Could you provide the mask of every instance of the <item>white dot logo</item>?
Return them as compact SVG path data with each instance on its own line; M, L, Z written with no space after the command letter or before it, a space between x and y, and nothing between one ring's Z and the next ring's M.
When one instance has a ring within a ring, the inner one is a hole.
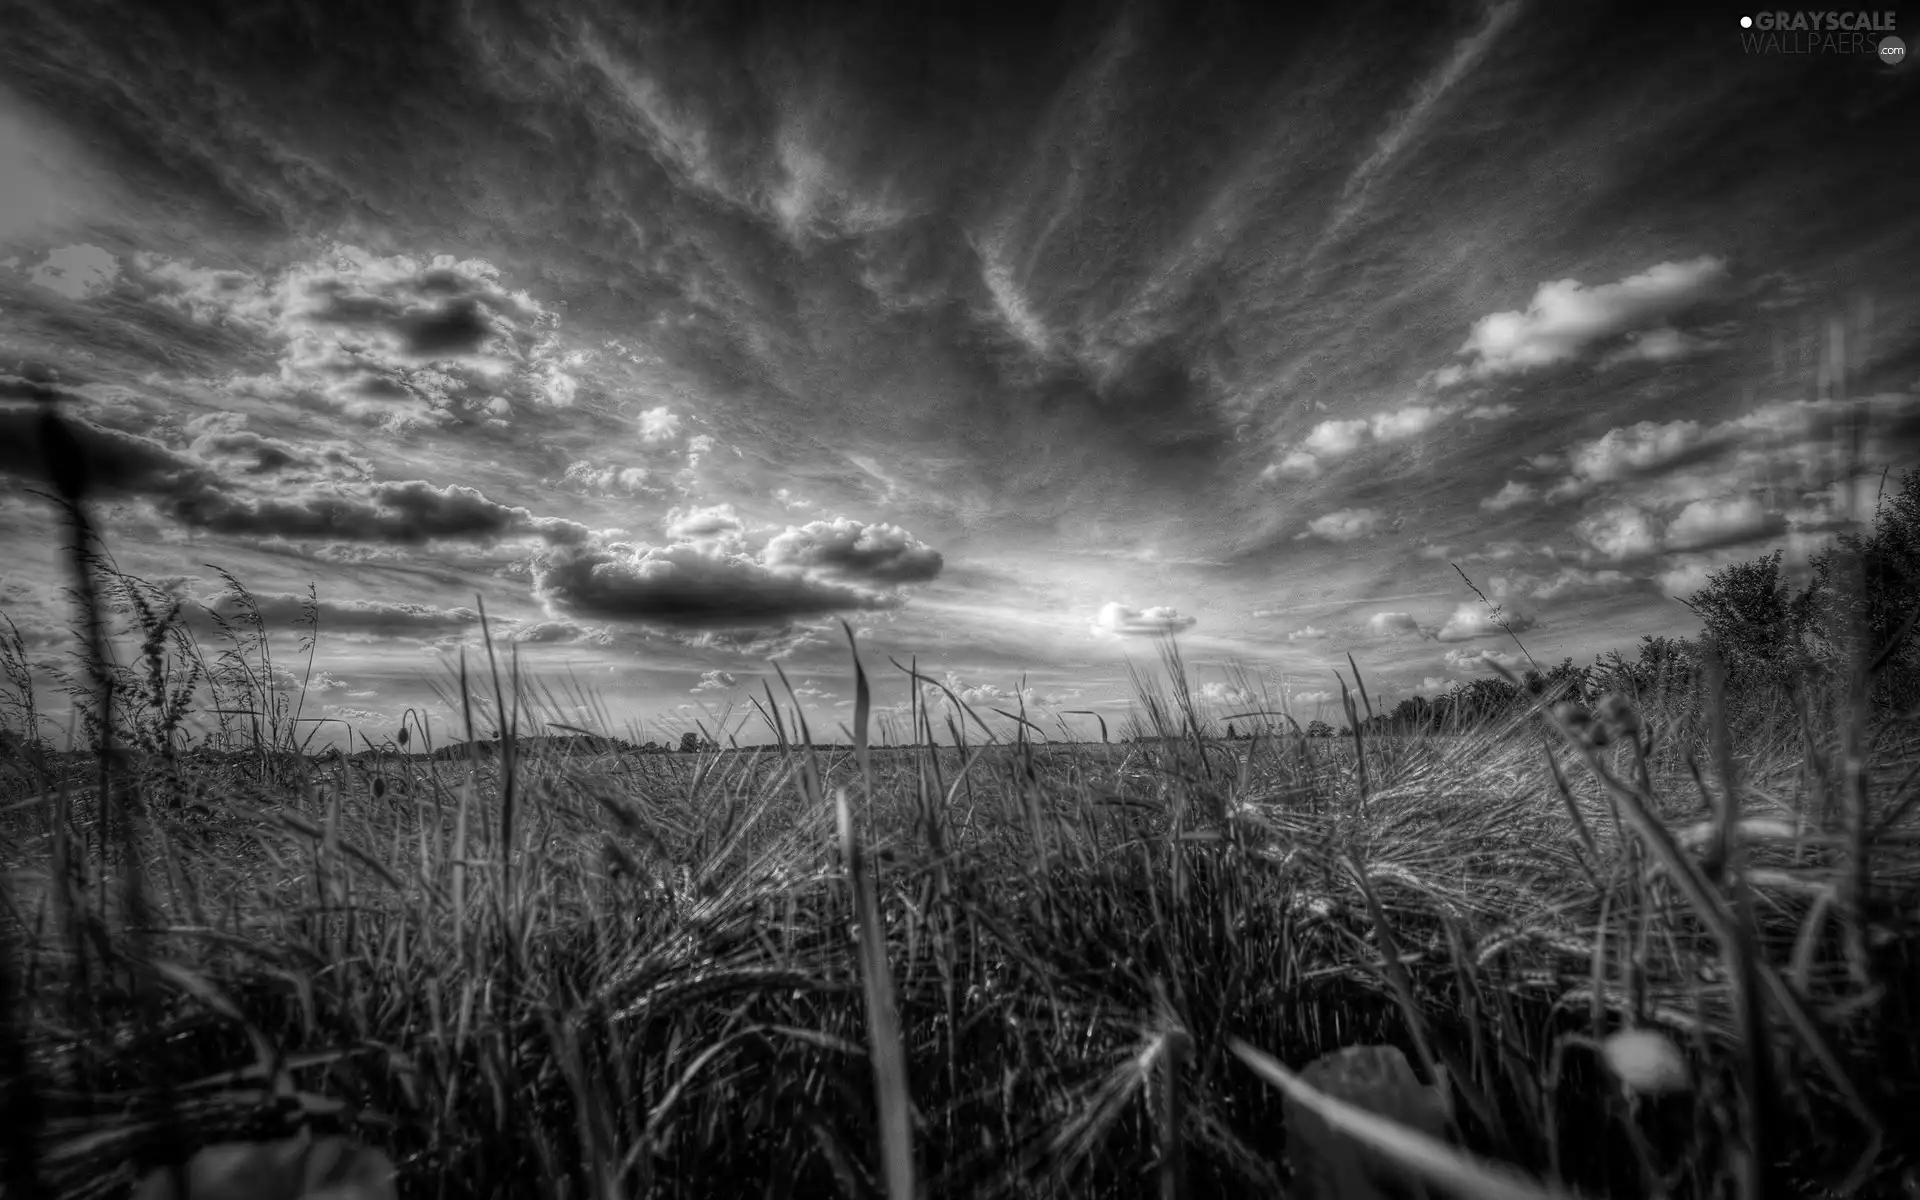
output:
M1878 44L1878 57L1883 64L1889 66L1898 66L1905 61L1907 49L1903 40L1897 36L1888 36Z
M1753 18L1750 16L1742 16L1739 21L1740 26L1744 29L1750 29L1753 25Z

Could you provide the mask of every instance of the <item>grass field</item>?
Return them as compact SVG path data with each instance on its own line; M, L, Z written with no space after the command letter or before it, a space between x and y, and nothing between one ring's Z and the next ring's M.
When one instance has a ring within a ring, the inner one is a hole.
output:
M1914 1193L1920 874L1915 722L1871 717L1852 690L1764 702L1674 686L1563 709L1554 695L1465 735L1308 739L1277 717L1253 740L1225 741L1191 702L1176 649L1139 682L1146 744L1070 744L1003 722L996 733L926 679L912 725L939 748L870 747L864 674L849 748L814 749L789 700L769 689L760 708L780 746L690 754L595 753L513 734L571 730L552 694L483 669L453 699L509 729L498 754L445 762L429 752L475 731L361 730L378 752L315 761L290 752L283 711L247 669L247 631L212 665L163 613L141 612L147 652L122 674L112 754L52 754L16 722L0 819L11 1018L7 1195L114 1196L145 1169L212 1142L313 1130L348 1133L391 1154L404 1196L1274 1196L1290 1187L1282 1097L1260 1055L1295 1068L1347 1044L1391 1043L1442 1089L1473 1194L1708 1197ZM1684 1087L1629 1086L1606 1053L1637 1029L1685 1064ZM218 714L171 702L181 679L210 682Z

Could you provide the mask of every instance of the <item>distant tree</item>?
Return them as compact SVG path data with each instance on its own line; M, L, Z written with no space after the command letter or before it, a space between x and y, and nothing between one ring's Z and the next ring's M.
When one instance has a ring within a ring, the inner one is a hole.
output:
M695 753L701 749L702 740L699 734L693 731L686 731L682 736L678 750L683 753Z
M1424 696L1413 696L1402 700L1390 713L1393 727L1402 732L1411 733L1423 732L1432 728L1435 710L1432 702Z
M1803 678L1817 665L1812 645L1817 635L1814 623L1820 605L1818 571L1815 581L1796 595L1780 570L1782 552L1776 549L1773 554L1713 571L1705 585L1684 602L1702 619L1701 650L1718 655L1727 667L1729 688L1743 690L1774 684L1790 684Z
M1230 722L1227 727L1226 736L1228 740L1237 740L1237 736L1234 725Z
M1845 533L1813 559L1812 605L1816 613L1814 653L1829 670L1852 670L1855 659L1887 653L1886 661L1873 683L1874 698L1903 712L1920 701L1920 621L1909 624L1920 604L1920 469L1904 473L1899 491L1878 504L1873 527L1868 534ZM1862 644L1849 653L1849 626L1858 621Z
M1527 694L1533 697L1551 697L1585 703L1592 698L1593 667L1575 667L1570 656L1544 672L1531 668L1525 675Z
M1324 721L1316 719L1309 723L1305 732L1306 736L1312 738L1331 738L1335 732L1330 725Z

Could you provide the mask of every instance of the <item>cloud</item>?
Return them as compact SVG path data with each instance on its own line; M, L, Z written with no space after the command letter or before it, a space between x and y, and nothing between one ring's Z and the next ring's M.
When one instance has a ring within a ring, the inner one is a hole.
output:
M1631 426L1612 428L1598 439L1571 447L1568 452L1570 471L1574 477L1587 482L1614 482L1653 471L1689 456L1711 442L1707 432L1698 422L1684 420L1665 423L1643 421Z
M1434 636L1439 642L1459 642L1481 637L1523 632L1533 627L1536 622L1533 617L1513 611L1503 611L1498 618L1482 604L1470 601L1460 604Z
M769 540L760 554L750 552L739 521L728 506L673 512L667 524L682 539L663 546L612 543L561 549L540 559L534 569L534 592L552 616L577 615L628 620L711 635L748 629L760 649L767 629L780 629L795 618L832 613L896 608L905 602L896 587L931 580L939 574L942 556L899 527L843 519L790 528ZM736 639L711 644L735 649L742 643Z
M719 691L723 691L737 686L737 676L723 670L710 670L702 673L700 680L690 691L695 693Z
M1380 514L1371 508L1338 510L1310 521L1308 527L1311 533L1327 540L1337 542L1348 542L1372 535L1380 521Z
M1224 705L1244 706L1254 703L1257 698L1253 693L1244 687L1220 681L1208 681L1192 692L1195 698L1205 703Z
M800 527L791 527L768 542L765 553L768 566L795 566L840 577L868 580L891 585L927 582L937 577L943 566L943 556L895 524L865 524L845 518L830 521L816 521Z
M558 479L548 484L558 490L593 496L632 495L657 492L661 489L650 486L651 472L645 467L613 465L597 466L585 459L569 464Z
M1660 538L1657 523L1649 514L1629 504L1616 504L1581 519L1574 527L1573 533L1600 555L1610 560L1619 561L1649 555L1659 548Z
M1309 625L1290 632L1286 634L1286 639L1290 642L1318 639L1326 636L1326 631Z
M593 351L565 349L558 335L559 317L523 291L507 288L497 267L484 260L400 255L381 257L351 245L334 245L322 254L268 275L212 270L147 253L132 255L129 276L154 304L172 308L195 321L249 334L274 348L278 374L231 385L318 399L354 418L396 432L422 425L511 421L517 406L564 407L575 403L579 384L573 373L592 359Z
M1340 457L1353 452L1363 443L1370 422L1364 419L1330 420L1317 424L1302 444L1302 448L1318 457Z
M1317 475L1319 470L1318 461L1314 455L1306 451L1296 449L1288 453L1280 462L1271 464L1262 471L1261 482L1271 482L1283 474L1292 474L1310 476Z
M1520 660L1512 655L1490 647L1476 650L1459 649L1447 651L1443 658L1447 668L1459 672L1481 673L1494 663L1512 670L1519 665Z
M322 636L347 633L380 637L428 637L466 629L481 620L477 610L461 606L446 608L423 604L362 599L331 599L321 594L315 606L304 593L252 593L253 607L269 631L304 628L309 613L317 613L317 631ZM182 615L190 627L204 633L215 630L215 616L231 622L241 617L246 606L229 591L197 598L183 607Z
M1590 346L1671 316L1703 300L1726 275L1725 260L1706 255L1689 261L1661 263L1617 282L1589 287L1571 278L1540 284L1526 311L1502 311L1478 319L1458 354L1469 359L1460 374L1449 377L1448 382L1518 373L1573 360Z
M1427 676L1423 678L1421 683L1415 690L1420 693L1431 695L1446 692L1454 686L1452 682L1440 677Z
M1601 359L1599 365L1603 370L1638 362L1662 363L1678 361L1709 349L1713 344L1707 340L1670 327L1663 326L1655 329L1627 333L1625 345L1610 352Z
M1317 705L1329 703L1335 699L1333 692L1324 690L1296 692L1291 694L1291 701L1298 704Z
M1427 432L1451 414L1453 410L1422 405L1410 405L1394 412L1378 414L1369 419L1368 427L1374 438L1382 442L1390 442L1415 437Z
M1500 491L1491 496L1482 499L1478 505L1484 510L1502 512L1533 502L1539 493L1533 485L1518 481L1508 481Z
M1365 623L1369 632L1375 634L1394 634L1419 633L1418 625L1413 615L1403 612L1384 612L1372 614Z
M232 426L233 414L218 414L224 421L208 422L203 418L189 423L189 431L204 429L188 446L189 453L212 465L238 469L249 475L284 475L289 472L302 472L313 476L336 479L363 479L372 473L371 463L352 454L348 447L340 443L304 446Z
M111 253L91 244L64 246L50 251L44 261L29 274L29 282L75 301L89 300L111 289L120 276L119 263Z
M495 503L473 488L457 485L438 487L421 480L385 482L363 487L326 479L268 494L249 494L213 470L214 464L196 454L169 448L152 439L102 427L80 418L64 422L89 458L98 487L105 493L151 497L164 514L190 527L232 535L384 542L413 545L440 538L489 542L517 534L535 534L551 544L577 544L588 536L585 527L564 519L536 517L524 508ZM323 471L330 464L343 473L356 473L365 466L336 448L311 454L275 441L233 431L203 436L195 443L216 460L236 450L255 458L249 474L265 474L296 465ZM0 472L45 481L46 459L39 449L37 414L0 410Z
M108 494L149 497L168 516L188 526L224 534L346 541L376 541L412 545L441 538L487 542L528 533L555 545L578 544L589 535L585 527L563 519L537 517L524 508L496 503L475 489L460 485L437 486L422 480L380 482L366 486L343 478L363 474L367 465L336 445L308 449L231 428L200 433L186 452L154 440L70 417L64 423L89 459L98 488ZM0 472L46 482L46 458L39 446L38 413L0 409ZM304 483L276 478L277 492L251 494L216 470L236 457L249 458L248 475L281 475L296 469L309 473Z
M1197 618L1180 613L1170 606L1154 606L1137 610L1116 602L1110 602L1101 608L1092 625L1092 630L1096 635L1113 636L1142 636L1174 634L1193 627L1197 622Z
M1770 512L1753 496L1698 500L1686 505L1667 527L1666 546L1674 550L1693 550L1749 541L1783 532L1786 526L1785 518L1779 514Z
M1422 435L1458 411L1454 406L1432 406L1415 404L1393 411L1384 411L1365 418L1323 421L1314 426L1305 439L1279 462L1268 466L1261 474L1262 482L1270 482L1282 474L1294 474L1311 477L1318 474L1322 460L1343 458L1360 449L1370 439L1384 444Z
M539 621L515 630L511 640L524 644L558 644L577 641L593 636L589 630L567 621Z
M1511 415L1517 411L1514 405L1504 402L1490 405L1478 405L1468 410L1465 415L1471 420L1499 419Z
M1526 593L1538 600L1550 600L1587 593L1618 591L1633 585L1634 579L1620 571L1612 569L1592 570L1576 567L1564 567L1550 579L1533 580L1529 578L1525 587Z
M904 603L900 596L788 567L776 569L755 556L712 541L676 543L657 547L620 544L545 555L534 571L534 596L546 605L551 616L571 615L630 620L677 628L749 628L781 625L792 618L847 611L892 608Z
M1678 556L1672 565L1655 576L1655 582L1663 594L1674 597L1687 598L1707 585L1712 574L1728 566L1746 560L1749 556L1737 550L1723 550Z
M563 519L537 517L524 508L496 503L471 487L412 480L362 485L345 479L364 474L368 465L337 446L306 448L232 428L199 433L188 451L175 450L155 440L71 418L64 423L90 459L97 485L106 493L150 497L165 514L189 526L225 534L417 544L439 538L490 542L517 534L537 535L551 544L577 544L588 536L585 527ZM37 413L0 410L0 472L45 480L45 456L40 452ZM279 491L251 494L215 470L238 458L248 459L245 474L264 476L304 470L309 478L298 487L278 478Z
M957 673L947 672L944 680L948 688L966 705L975 706L1015 708L1023 704L1031 706L1036 704L1036 693L1031 687L1020 690L1005 689L991 684L967 685Z
M682 425L682 419L667 406L661 405L642 411L639 415L641 440L651 445L669 441L677 437Z
M707 507L676 508L669 511L665 524L666 533L675 540L683 541L690 540L737 538L746 528L730 503Z

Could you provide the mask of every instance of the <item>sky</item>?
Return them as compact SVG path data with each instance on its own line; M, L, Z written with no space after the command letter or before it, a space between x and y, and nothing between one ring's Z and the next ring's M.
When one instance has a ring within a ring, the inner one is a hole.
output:
M1716 568L1781 549L1791 569L1870 508L1882 472L1920 466L1920 67L1877 61L1873 35L1761 47L1743 38L1738 7L1521 1L1294 6L1177 1L1112 4L381 3L0 1L0 393L27 371L54 372L85 444L109 466L99 514L117 567L178 594L203 632L232 572L256 595L288 663L309 584L317 590L320 640L306 710L380 740L410 705L446 720L430 686L480 643L478 607L529 677L577 680L621 728L663 737L745 705L780 664L823 737L850 719L849 625L885 710L907 698L895 658L988 708L1020 706L1085 736L1132 697L1126 670L1175 634L1205 704L1233 712L1257 680L1300 715L1334 715L1349 653L1377 702L1442 691L1506 663L1577 661L1699 626L1681 603ZM41 660L62 652L71 613L29 407L0 401L0 603ZM1865 418L1858 487L1833 450L1847 421Z

